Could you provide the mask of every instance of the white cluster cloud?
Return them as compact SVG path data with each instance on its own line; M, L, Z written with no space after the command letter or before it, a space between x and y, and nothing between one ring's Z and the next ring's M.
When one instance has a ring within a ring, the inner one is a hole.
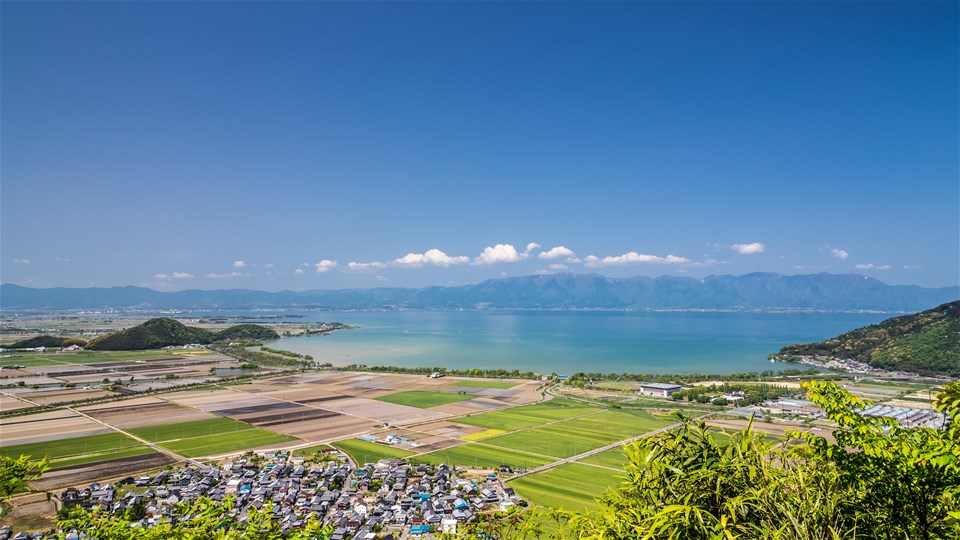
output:
M865 263L861 264L857 264L853 267L860 270L887 270L891 268L890 265L875 265L872 263Z
M293 272L293 274L300 275L304 274L304 272L303 268L296 268Z
M409 253L402 257L394 260L393 263L400 266L419 267L426 265L430 265L447 267L453 265L465 264L470 261L469 257L463 256L450 256L438 249L434 248L422 253Z
M653 255L636 253L631 251L622 255L616 256L608 256L601 259L592 255L588 256L583 259L583 264L588 267L595 268L606 266L633 264L687 264L693 262L689 259L669 254L665 257Z
M487 246L479 256L474 259L474 264L485 264L512 263L517 262L526 258L529 254L518 252L514 246L510 244L497 244L493 247Z
M849 253L844 250L835 248L830 250L831 255L834 257L841 260L845 260L849 258Z
M755 242L754 243L744 244L735 244L728 246L733 250L742 255L747 255L760 253L764 253L766 247L763 243Z
M12 262L19 264L30 264L31 262L31 260L27 259L14 259L14 261Z
M539 253L538 258L544 260L550 260L564 257L571 258L575 256L575 253L571 250L563 246L556 246L549 250Z
M569 270L567 266L563 264L550 264L548 268L553 271L562 271Z
M339 266L339 264L334 260L323 259L314 265L317 273L324 273Z
M222 279L240 277L250 275L239 272L230 272L232 273L224 274L214 273L210 273L206 275L207 278L216 279Z
M233 268L244 268L246 265L245 261L241 260L237 260L232 263Z
M387 266L384 262L368 262L364 263L358 262L349 262L345 268L347 271L358 272L370 272L374 270L383 268Z
M174 272L170 275L161 273L159 274L155 274L154 279L162 280L181 279L190 279L195 277L194 275L184 272Z

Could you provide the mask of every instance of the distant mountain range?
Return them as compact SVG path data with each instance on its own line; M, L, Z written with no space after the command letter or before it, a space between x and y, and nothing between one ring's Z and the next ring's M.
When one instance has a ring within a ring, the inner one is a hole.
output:
M917 286L889 285L870 277L854 274L783 275L774 273L752 273L739 276L725 275L696 278L668 276L656 277L611 278L593 274L538 275L487 280L478 284L454 287L386 288L265 292L243 289L162 292L140 287L34 289L11 284L0 285L0 308L64 310L77 309L243 309L266 308L339 309L743 309L777 309L919 311L960 298L960 287L926 288Z

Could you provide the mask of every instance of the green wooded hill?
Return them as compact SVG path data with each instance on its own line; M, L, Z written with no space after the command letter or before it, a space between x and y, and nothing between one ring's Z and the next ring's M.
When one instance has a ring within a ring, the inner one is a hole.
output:
M195 343L206 344L221 340L250 338L255 339L272 339L280 337L274 331L266 327L250 324L232 326L219 332L186 326L179 322L169 318L153 318L141 324L119 332L99 337L89 342L85 348L91 350L144 350Z
M217 340L242 340L246 339L257 340L278 339L279 335L273 330L265 326L254 324L242 324L233 326L220 331L217 335Z
M15 342L10 347L15 349L24 348L51 347L67 347L73 345L85 346L86 341L82 339L52 336L48 335L41 335L35 337Z
M960 301L954 301L923 312L889 319L877 324L864 327L818 343L790 345L781 349L779 356L803 356L814 355L857 360L881 369L910 371L925 374L960 376Z

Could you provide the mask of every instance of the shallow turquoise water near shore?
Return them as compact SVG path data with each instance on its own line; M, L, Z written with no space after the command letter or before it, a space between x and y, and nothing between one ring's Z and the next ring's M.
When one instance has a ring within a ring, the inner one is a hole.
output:
M766 356L791 343L817 341L894 316L877 313L670 312L550 312L405 311L399 312L311 312L306 320L338 321L360 327L336 332L332 335L285 338L265 345L311 355L318 361L329 361L337 365L356 364L464 368L499 368L565 374L577 372L630 373L727 373L796 367L780 363L771 365Z

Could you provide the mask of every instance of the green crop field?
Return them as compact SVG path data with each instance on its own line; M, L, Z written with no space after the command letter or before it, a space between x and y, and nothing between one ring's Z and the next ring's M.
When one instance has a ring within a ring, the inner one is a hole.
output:
M510 449L493 447L478 443L470 444L465 444L416 456L411 460L432 464L445 464L485 468L495 468L501 465L508 465L514 468L527 469L543 465L552 461L548 458L527 454Z
M0 365L8 366L13 365L22 365L30 367L72 364L87 364L91 363L148 360L164 358L177 358L181 356L172 351L158 350L147 350L145 351L94 351L62 352L35 352L11 353L11 357L0 359Z
M292 455L295 456L308 458L312 457L315 453L333 449L332 445L325 444L321 444L312 446L294 449Z
M96 452L100 452L136 446L141 446L138 442L120 433L108 433L103 434L16 445L6 445L0 446L0 454L14 457L24 454L33 456L39 459L46 455L51 458L58 458Z
M38 367L63 365L67 362L55 362L51 359L53 355L45 355L41 353L28 353L23 355L16 355L6 358L0 358L0 366L8 367L13 366ZM50 356L51 358L44 358L44 356Z
M591 509L596 507L595 499L600 496L609 488L618 485L621 480L620 474L609 470L575 463L560 466L537 474L511 481L510 484L522 498L536 505L572 510Z
M455 422L491 429L500 429L506 431L512 431L537 426L548 422L570 418L590 413L601 411L602 409L595 407L579 405L568 405L573 402L562 400L552 400L547 402L511 408L507 410L480 414L458 418Z
M628 413L608 411L570 419L559 422L505 435L484 439L486 444L563 458L575 455L622 440L636 436L671 424L666 420L657 420Z
M128 430L131 434L152 442L163 442L196 437L258 429L251 425L227 418L219 417L210 419L183 423L158 425L138 428Z
M134 456L154 453L155 450L147 446L140 445L138 446L124 448L116 450L85 454L79 456L51 459L50 462L51 469L57 469L77 465L105 461Z
M0 455L15 457L22 455L29 455L38 460L46 456L50 459L51 468L60 468L73 465L103 461L116 458L151 453L153 450L120 433L103 434L16 445L6 445L0 446Z
M617 469L621 469L627 464L628 460L626 454L622 448L615 448L578 460L579 463L587 463L594 464Z
M390 403L404 405L421 408L427 408L472 399L476 396L464 394L422 391L404 391L375 398L378 400Z
M176 424L162 425L131 429L130 433L161 446L171 451L187 457L205 456L298 440L294 437L282 435L227 418L215 418L206 420Z
M345 439L331 444L351 456L357 464L374 463L382 459L400 459L405 458L413 454L413 452L380 444L354 439Z
M160 445L169 450L186 457L195 457L212 455L271 445L275 445L298 440L294 437L278 434L261 429L256 429L230 433L224 433L216 435L196 437L163 443Z
M457 381L450 383L451 386L460 387L492 388L497 389L508 389L516 387L520 383L514 382L490 381L485 381L477 380L475 381Z

